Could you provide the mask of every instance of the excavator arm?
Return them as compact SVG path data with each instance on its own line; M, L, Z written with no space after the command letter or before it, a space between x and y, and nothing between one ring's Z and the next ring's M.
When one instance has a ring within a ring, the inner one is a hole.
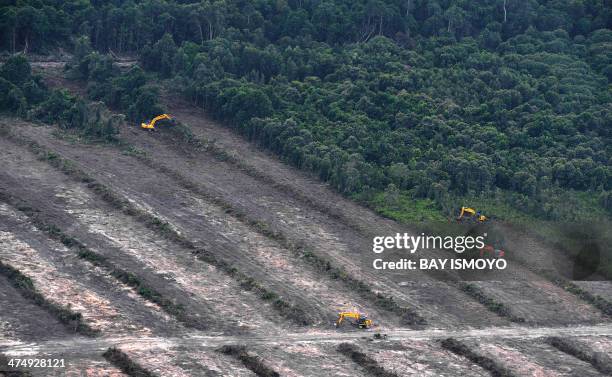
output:
M459 216L458 217L459 220L463 218L463 217L466 213L472 216L473 216L477 213L476 212L474 209L467 207L461 207L461 211Z
M338 318L336 322L336 327L340 327L346 318L354 319L355 323L354 324L360 328L370 328L372 325L372 321L362 314L357 312L341 312L338 314Z
M487 217L483 215L478 211L472 208L468 207L461 207L461 211L457 219L458 220L462 220L464 216L466 214L473 218L474 217L476 217L478 221L483 222L487 220Z
M338 316L338 318L336 322L336 326L339 326L344 322L345 318L358 319L359 317L359 313L351 312L340 312Z
M170 115L166 114L161 114L152 119L150 123L141 123L141 128L146 129L154 129L155 125L156 122L163 119L171 119Z

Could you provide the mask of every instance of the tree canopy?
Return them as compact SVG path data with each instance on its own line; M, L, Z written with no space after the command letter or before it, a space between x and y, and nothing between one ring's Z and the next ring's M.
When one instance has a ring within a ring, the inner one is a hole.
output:
M546 219L571 218L575 215L563 203L581 200L583 192L600 199L596 206L609 211L612 186L611 150L612 8L603 0L484 0L466 1L388 0L280 0L128 1L116 2L42 0L10 3L0 11L0 48L9 52L26 51L43 52L70 44L76 58L70 69L75 77L89 81L88 96L124 110L131 119L143 119L158 110L155 90L147 86L144 70L171 80L186 96L221 120L298 167L313 172L342 192L370 203L386 202L397 208L403 196L431 201L444 210L456 206L456 198L501 197L507 204ZM0 81L2 107L19 112L36 94L36 86L9 81L9 72ZM141 66L121 74L105 53L137 54ZM22 61L4 65L3 72L24 70Z

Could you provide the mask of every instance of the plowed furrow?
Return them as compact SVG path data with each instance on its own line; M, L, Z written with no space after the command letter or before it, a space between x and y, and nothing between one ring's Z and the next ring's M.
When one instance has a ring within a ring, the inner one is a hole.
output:
M79 260L66 248L49 240L43 254L40 250L40 245L35 249L29 244L17 238L10 232L0 231L0 260L21 272L32 280L36 288L52 302L82 314L86 324L94 329L108 334L131 333L150 335L154 331L144 324L154 316L157 322L170 322L169 318L160 310L142 299L130 290L115 283L112 278L92 269ZM5 206L0 204L0 216L16 216ZM119 307L113 295L122 294L125 298ZM92 287L88 282L91 278L100 283L100 288ZM62 267L70 263L72 271L67 271ZM145 312L149 317L146 321L143 317Z
M83 184L76 184L62 174L36 159L27 152L3 141L4 151L12 150L19 155L19 159L7 157L4 172L9 189L45 209L43 215L52 221L62 224L92 249L107 257L111 262L137 274L150 285L163 293L170 299L175 299L185 307L185 311L194 318L198 318L212 329L233 331L256 329L264 322L280 322L280 318L266 305L261 305L252 293L246 292L232 279L212 266L197 260L191 253L166 240L132 219L96 199ZM18 174L29 167L36 169L38 177L24 176L17 178Z
M224 210L209 203L176 185L170 178L145 168L133 158L121 154L113 148L95 147L82 148L74 145L66 146L59 140L53 146L54 150L76 162L78 166L96 178L103 184L108 185L138 206L169 222L183 234L192 239L207 250L213 250L216 254L262 281L269 281L276 290L286 293L285 297L300 302L317 318L317 322L328 325L335 311L344 308L361 310L381 318L386 316L363 303L359 297L336 281L323 279L309 268L307 264L291 253L224 212ZM45 143L45 139L38 142Z

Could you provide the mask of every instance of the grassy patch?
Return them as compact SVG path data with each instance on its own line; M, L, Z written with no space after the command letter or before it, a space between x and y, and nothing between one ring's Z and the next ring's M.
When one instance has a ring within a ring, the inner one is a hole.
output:
M598 196L591 193L568 190L556 196L547 198L554 201L546 204L541 208L535 208L531 202L520 204L521 198L515 193L504 191L497 191L494 196L463 196L454 198L455 202L467 203L483 211L483 213L492 215L507 222L527 224L542 224L566 221L589 222L594 218L609 219L608 215L598 202ZM542 211L539 215L533 212L537 210Z
M385 217L392 219L401 223L410 224L424 222L445 222L447 219L434 201L429 199L416 199L405 193L399 194L392 205L387 201L383 192L379 192L366 204L370 207L373 208L376 212Z
M126 146L122 149L122 154L134 157L143 156L147 155L145 151L133 146L130 145Z

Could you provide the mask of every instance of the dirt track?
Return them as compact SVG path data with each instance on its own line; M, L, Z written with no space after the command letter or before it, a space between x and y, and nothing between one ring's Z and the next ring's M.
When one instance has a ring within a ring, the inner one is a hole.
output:
M9 357L40 357L44 355L60 355L75 364L82 364L89 356L103 353L109 347L120 347L142 363L154 366L164 362L169 363L161 375L191 375L182 367L175 365L178 354L190 353L192 359L199 355L201 364L210 366L213 362L226 371L233 370L238 367L213 351L219 347L228 344L242 344L257 352L266 360L276 364L278 370L286 369L282 375L319 375L316 371L327 370L341 376L346 367L341 358L333 356L334 345L347 341L356 342L367 348L381 364L395 370L399 368L408 374L420 375L426 370L433 375L452 375L456 373L468 373L472 376L486 374L453 355L440 349L436 341L450 337L471 343L476 348L480 347L484 354L493 353L492 357L500 357L520 375L572 375L579 370L583 375L595 376L599 375L591 366L576 359L570 359L539 340L548 336L585 337L590 340L600 340L608 344L612 343L612 327L608 325L596 326L569 328L490 328L474 330L406 330L398 329L387 332L384 340L372 340L373 332L341 333L336 332L300 333L289 333L272 336L237 337L227 336L188 336L179 338L171 337L120 337L89 339L84 338L30 343L0 342L0 351ZM304 359L299 363L294 362L296 357ZM406 359L410 355L412 363L406 363Z
M416 231L382 218L344 198L316 180L285 165L207 118L205 113L168 95L164 97L175 118L189 126L196 137L209 141L239 162L223 161L214 151L189 148L169 132L145 133L130 124L121 127L120 140L129 146L89 144L58 135L54 127L34 125L17 119L1 118L0 125L9 133L0 138L0 194L0 261L24 273L48 301L81 313L86 324L101 332L97 339L77 335L44 310L23 298L5 277L0 276L0 304L11 309L0 313L0 355L65 355L74 370L92 364L92 373L103 375L119 374L100 356L107 347L116 346L141 365L158 374L171 376L254 375L239 360L213 350L227 344L241 344L282 375L368 375L364 369L334 350L340 342L352 342L369 351L381 367L406 375L487 375L485 369L440 347L438 339L452 337L464 340L471 348L505 365L517 375L599 375L593 366L559 351L539 339L549 336L584 339L597 352L612 352L610 319L594 306L517 264L503 282L475 282L486 296L507 306L514 315L526 319L526 324L512 323L454 285L423 273L379 273L371 268L371 236ZM357 292L347 281L317 268L303 256L307 250L331 265L341 267L350 277L366 283L372 291L392 297L399 308L409 308L424 318L425 324L406 325L399 314L378 303L374 296ZM135 277L167 301L154 300L133 286L81 256L65 237L73 239ZM368 313L378 325L374 331L333 330L331 325L338 310L358 310ZM559 252L529 238L516 238L513 247L532 251L533 258L545 259ZM610 293L610 283L583 284L594 292ZM245 275L267 291L263 294L245 285ZM384 341L368 341L375 331L389 335ZM215 255L215 262L201 257L195 249ZM286 314L279 300L298 311ZM123 199L130 209L117 205L112 198ZM168 301L181 309L180 314L168 308ZM55 75L51 83L61 86L63 79ZM74 173L66 173L66 163Z
M271 346L285 344L313 343L318 344L329 343L334 344L347 341L363 339L372 339L376 331L356 332L320 331L308 333L286 333L275 335L235 336L219 336L191 335L183 337L165 337L161 338L141 336L135 337L115 337L90 339L85 338L16 344L0 340L0 349L10 349L10 354L35 354L39 352L47 352L58 351L75 354L92 352L97 350L102 351L111 346L119 344L136 344L142 349L161 349L167 344L195 347L200 349L217 348L226 344L265 345ZM431 341L451 337L464 340L485 340L518 339L522 340L535 339L553 336L585 337L599 337L609 340L612 335L612 325L596 325L598 326L560 327L518 328L514 327L500 327L466 330L418 330L396 329L383 332L386 337L384 341L376 340L374 344L381 344L387 341Z

